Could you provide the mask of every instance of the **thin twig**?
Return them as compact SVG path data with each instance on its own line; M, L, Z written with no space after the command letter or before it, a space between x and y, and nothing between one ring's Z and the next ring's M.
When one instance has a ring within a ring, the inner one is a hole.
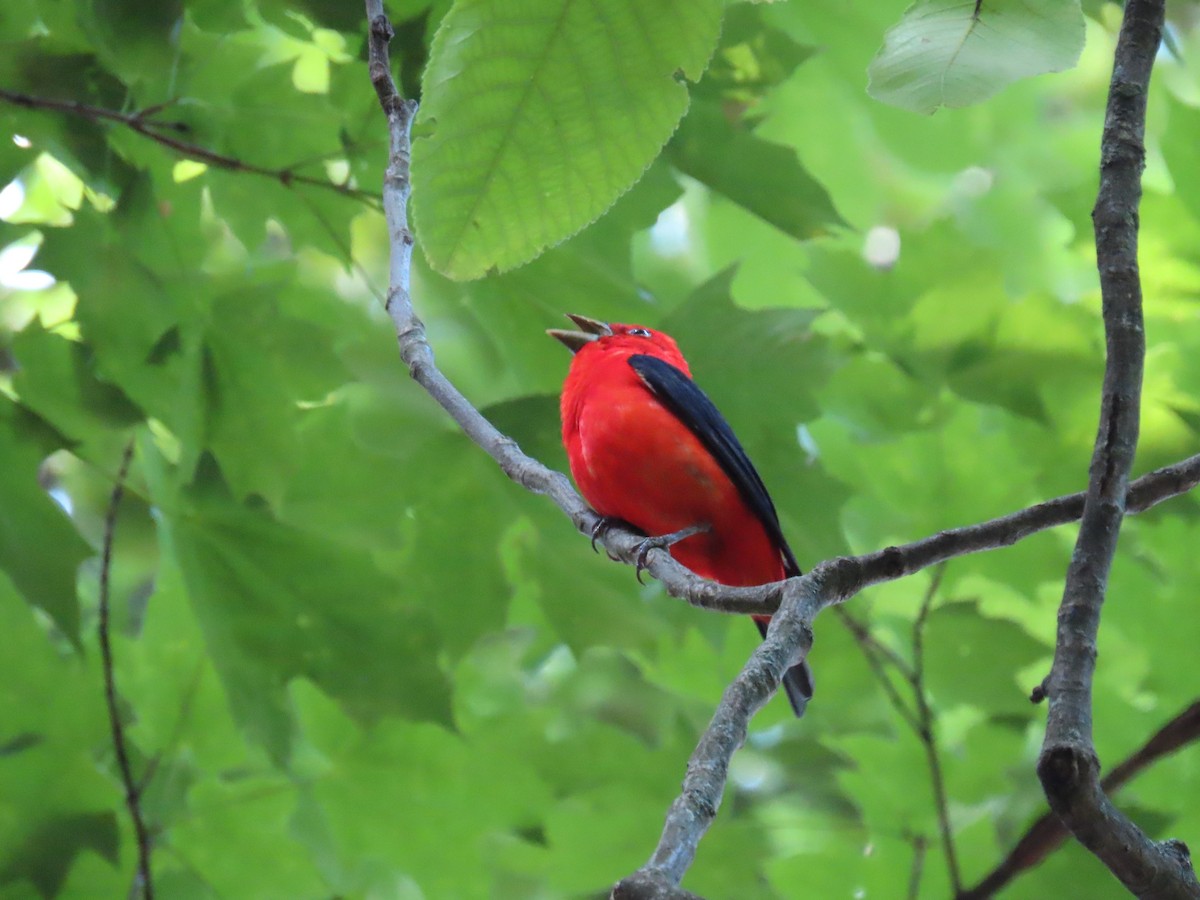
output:
M993 896L1020 874L1036 866L1061 845L1069 833L1057 815L1048 810L1030 826L1001 863L975 886L959 894L955 900L984 900ZM1155 762L1200 739L1200 700L1197 700L1161 728L1143 745L1111 770L1100 782L1106 793L1114 793Z
M115 676L115 667L110 634L110 575L117 516L134 450L134 441L131 437L124 450L105 516L99 586L98 611L98 630L105 690L105 697L113 745L125 793L125 802L129 812L136 838L138 859L135 889L144 900L152 900L154 893L151 871L151 839L140 804L141 793L132 771L123 724L119 710Z
M907 681L911 681L913 674L913 667L898 652L874 637L867 625L841 606L832 609L835 615L851 633L855 639L865 651L869 649L899 671Z
M914 659L912 685L918 720L918 738L925 752L938 819L940 835L952 888L956 894L961 891L962 883L950 818L944 777L935 733L936 717L929 704L924 682L924 631L933 600L941 584L945 569L943 564L935 568L932 578L912 627L913 655Z
M348 242L343 236L328 220L324 214L311 198L299 194L299 198L304 204L330 240L339 250L342 255L342 262L356 272L371 295L380 303L385 303L386 299L382 291L377 287L371 274L363 263L356 259Z
M928 843L924 835L916 835L912 837L913 853L913 861L910 876L907 896L908 900L918 900L923 873L924 864Z
M917 715L909 706L901 696L885 667L885 662L896 668L900 668L905 681L911 686L912 682L912 668L888 647L888 653L884 653L884 645L871 635L867 626L840 607L834 607L834 611L843 622L858 645L864 657L884 692L888 702L914 733L919 736L921 727Z
M374 206L377 200L375 194L352 186L348 184L296 173L292 168L272 169L247 162L184 140L166 132L187 132L188 126L182 122L165 122L150 118L166 104L131 113L127 113L86 104L79 101L42 97L0 88L0 100L28 109L65 113L88 119L95 122L104 121L124 126L186 158L217 168L269 178L287 187L302 185L331 190L337 193Z

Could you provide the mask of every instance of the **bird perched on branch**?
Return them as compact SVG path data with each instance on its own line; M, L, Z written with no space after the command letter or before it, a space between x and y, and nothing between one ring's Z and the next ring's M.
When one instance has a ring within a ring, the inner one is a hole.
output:
M561 398L563 439L573 477L581 493L603 520L616 519L653 538L662 536L673 558L697 574L729 586L756 586L800 574L799 566L783 535L774 505L761 479L726 420L691 378L689 367L674 340L666 334L637 325L604 323L581 315L569 315L580 331L553 329L547 331L574 353ZM798 718L812 695L811 672L804 662L787 671L782 683ZM764 637L770 617L755 617L755 621Z

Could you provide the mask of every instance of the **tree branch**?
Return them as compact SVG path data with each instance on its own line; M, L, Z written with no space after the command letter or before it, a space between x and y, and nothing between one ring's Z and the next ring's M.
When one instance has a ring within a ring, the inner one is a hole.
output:
M1137 245L1146 101L1153 62L1163 33L1164 0L1129 0L1117 44L1101 148L1100 185L1093 213L1107 350L1100 418L1079 535L1068 571L1058 618L1055 658L1043 691L1050 701L1046 734L1036 770L1051 807L1080 842L1096 855L1132 893L1141 898L1200 898L1200 889L1183 844L1154 842L1112 805L1099 782L1099 767L1092 736L1092 688L1100 614L1125 508L1128 480L1138 439L1141 388L1145 350Z
M151 839L140 805L141 793L132 772L124 729L118 705L114 661L110 633L110 576L117 515L124 492L126 479L133 455L134 443L132 438L125 447L105 516L99 585L98 612L98 633L101 652L106 704L113 745L125 794L125 800L136 836L138 864L133 892L140 893L142 900L153 900L154 892L150 861L151 851Z
M785 671L807 657L812 641L811 622L822 609L849 596L860 573L856 560L842 558L821 563L805 575L783 582L783 601L773 617L765 639L755 649L740 673L725 691L711 721L690 758L681 793L669 809L658 846L648 863L632 876L632 880L657 879L677 886L691 863L701 838L715 817L721 803L730 759L746 739L749 720L774 694ZM653 895L626 893L621 897L648 897Z
M375 193L316 177L298 174L291 169L270 169L223 154L184 140L166 132L184 133L190 129L185 122L157 120L151 117L162 109L163 105L132 113L127 113L86 104L78 101L41 97L0 88L0 100L28 109L66 113L98 122L104 121L122 125L186 158L217 168L269 178L288 188L298 184L331 190L342 195L373 205L376 200Z
M1001 863L974 887L958 895L956 900L984 900L993 896L1020 874L1036 866L1061 845L1068 835L1067 828L1054 813L1047 811L1030 826ZM1197 700L1160 729L1141 747L1114 768L1101 780L1101 786L1108 794L1118 790L1152 764L1200 738L1200 700Z

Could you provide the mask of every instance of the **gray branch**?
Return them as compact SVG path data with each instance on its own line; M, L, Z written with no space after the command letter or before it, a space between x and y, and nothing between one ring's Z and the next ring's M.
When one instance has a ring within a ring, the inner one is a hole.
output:
M658 847L647 865L614 887L614 897L681 900L694 897L678 887L721 803L730 758L745 740L750 719L778 689L783 673L807 655L812 641L812 621L822 609L844 601L873 584L897 579L956 556L1009 545L1037 531L1079 519L1085 508L1084 493L1049 501L992 521L940 533L920 541L853 558L839 558L823 562L806 575L755 588L726 587L700 578L680 565L665 550L650 550L646 567L670 594L699 607L733 613L773 614L771 628L722 699L689 762L682 792L669 810ZM390 148L382 195L392 251L387 308L395 326L401 355L413 378L434 398L476 444L493 458L508 477L530 491L548 496L583 534L591 535L600 520L563 476L523 453L513 440L496 429L437 368L421 322L414 311L409 290L413 238L407 220L410 151L409 132L417 104L400 96L390 72L388 45L393 33L379 0L367 0L370 76L388 121ZM1119 489L1118 515L1139 511L1194 487L1200 480L1200 455L1142 477L1126 491L1125 475L1108 487ZM601 539L611 556L634 566L643 536L620 528L608 528Z
M1107 351L1099 424L1079 534L1068 570L1059 612L1054 663L1041 692L1050 699L1046 732L1037 771L1050 805L1072 834L1116 875L1129 891L1140 898L1200 898L1200 890L1185 846L1175 841L1154 842L1112 804L1101 785L1092 731L1092 689L1100 614L1125 509L1128 479L1136 449L1145 346L1137 249L1146 103L1151 72L1162 34L1165 0L1128 0L1116 50L1101 147L1100 186L1093 214Z

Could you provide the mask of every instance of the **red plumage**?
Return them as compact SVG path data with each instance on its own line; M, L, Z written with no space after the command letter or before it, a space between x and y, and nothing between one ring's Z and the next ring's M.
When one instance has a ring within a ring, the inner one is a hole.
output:
M681 540L669 549L673 557L697 574L726 585L749 586L772 582L800 572L782 535L770 498L728 424L691 380L689 367L672 337L637 325L605 324L580 316L571 317L584 331L550 331L575 353L561 396L563 438L572 474L581 493L601 516L621 519L649 536L666 535L694 525L708 524L709 531ZM784 681L797 716L802 713L812 689L807 667L796 666Z

